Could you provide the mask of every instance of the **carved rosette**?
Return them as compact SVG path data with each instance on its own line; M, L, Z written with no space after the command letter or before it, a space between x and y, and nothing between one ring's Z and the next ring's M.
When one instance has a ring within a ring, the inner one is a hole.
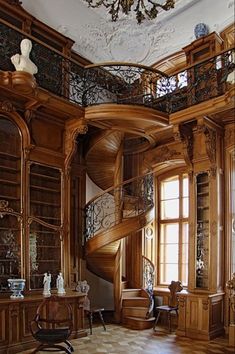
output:
M11 112L15 111L15 108L11 102L7 100L3 100L5 101L0 101L0 110L2 110L4 112Z

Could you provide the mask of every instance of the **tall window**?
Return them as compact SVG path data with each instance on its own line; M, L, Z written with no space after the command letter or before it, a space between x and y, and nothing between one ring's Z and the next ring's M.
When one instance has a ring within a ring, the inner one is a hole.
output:
M188 174L178 174L160 181L159 196L159 251L159 284L169 284L173 280L178 280L182 281L183 285L187 285L188 279L188 202L189 198L188 185Z

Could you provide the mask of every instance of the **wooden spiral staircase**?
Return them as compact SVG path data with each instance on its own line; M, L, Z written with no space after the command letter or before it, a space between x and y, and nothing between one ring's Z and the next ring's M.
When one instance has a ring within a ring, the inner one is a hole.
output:
M125 237L140 230L148 224L153 219L153 176L149 174L134 178L119 184L113 186L115 178L119 173L119 165L117 161L124 134L120 131L108 130L95 135L89 142L86 155L87 172L92 181L104 191L89 202L86 207L86 244L85 249L87 266L88 270L100 277L114 284L114 297L116 318L124 324L134 329L142 329L152 327L154 319L150 316L152 304L152 297L148 290L142 289L123 289L122 281L122 277L120 273L120 252L121 240ZM153 274L153 266L150 261L148 267ZM142 286L149 288L146 284Z

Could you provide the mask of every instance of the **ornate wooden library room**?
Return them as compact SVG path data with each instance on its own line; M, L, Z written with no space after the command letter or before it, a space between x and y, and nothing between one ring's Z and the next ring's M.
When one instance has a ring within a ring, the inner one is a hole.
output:
M230 0L0 0L0 354L60 353L101 354L232 354L235 350L235 46L235 2Z

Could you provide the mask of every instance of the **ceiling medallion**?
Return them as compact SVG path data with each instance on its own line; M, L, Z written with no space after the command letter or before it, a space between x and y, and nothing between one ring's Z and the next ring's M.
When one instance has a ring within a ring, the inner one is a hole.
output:
M167 11L174 7L175 3L175 0L167 0L163 3L159 3L154 0L84 0L88 3L88 7L97 8L103 5L105 7L109 10L108 13L111 14L112 21L116 21L119 17L119 10L126 15L132 11L136 12L136 18L139 25L145 18L151 19L155 19L159 12L158 8ZM132 10L132 6L134 7Z

